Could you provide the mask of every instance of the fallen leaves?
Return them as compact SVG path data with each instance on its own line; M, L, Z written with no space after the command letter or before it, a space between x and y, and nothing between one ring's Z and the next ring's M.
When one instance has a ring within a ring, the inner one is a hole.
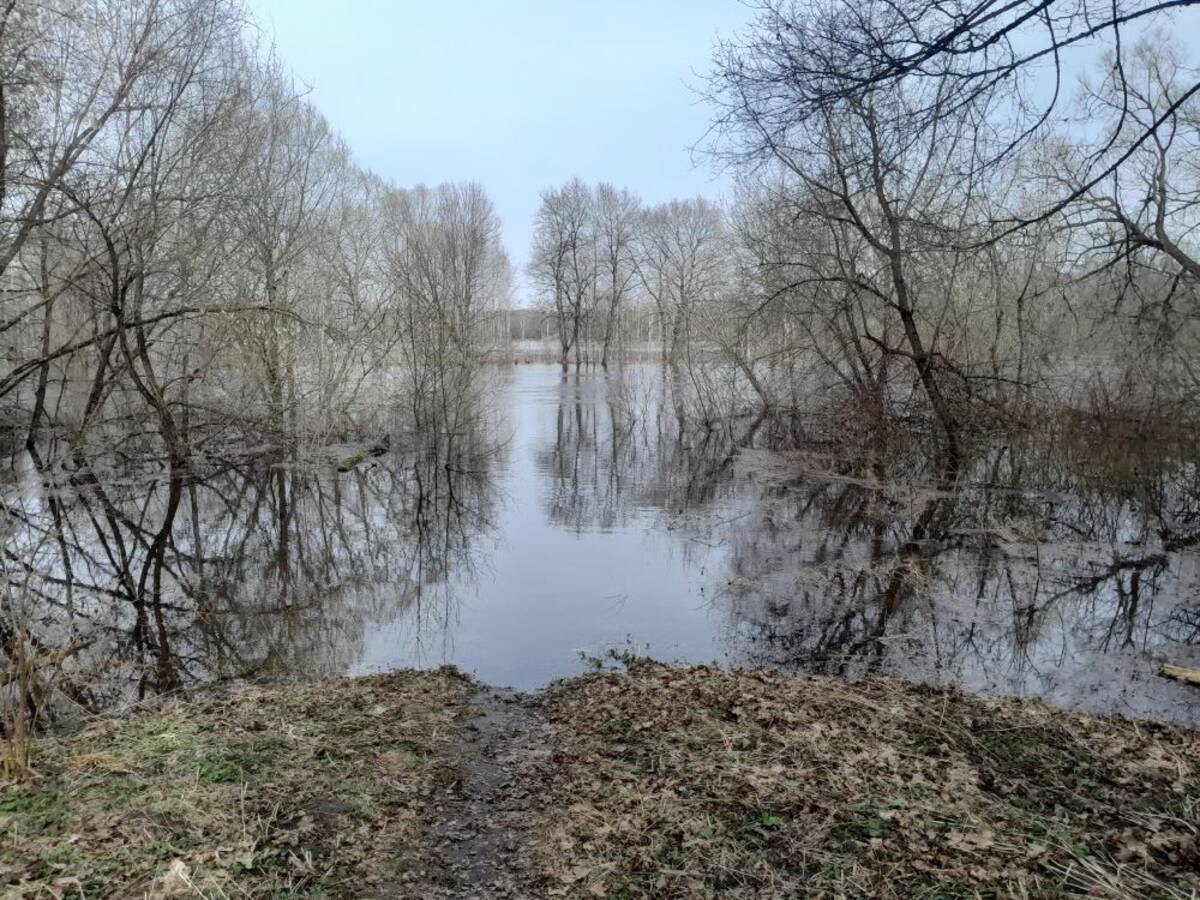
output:
M1102 897L1200 891L1196 820L1162 815L1169 809L1194 815L1200 802L1200 735L1175 729L1050 710L1038 702L988 701L961 694L880 681L857 683L634 661L628 674L598 673L558 684L541 701L561 747L548 774L550 795L571 801L552 806L537 853L549 894L565 896L662 897L1059 895L1063 890L1096 890ZM584 876L580 860L604 875Z
M856 683L633 661L628 675L600 673L557 684L538 701L553 739L538 775L533 861L546 896L683 898L989 896L1189 896L1200 888L1200 734L1163 726L1050 710L1039 702L982 700L959 693L878 681ZM34 783L0 789L0 894L7 896L345 896L396 891L398 872L423 853L431 785L455 778L439 752L454 737L471 684L449 671L244 691L199 707L166 709L96 726L43 747L46 774Z
M951 847L968 852L988 850L995 846L995 832L989 828L982 828L971 832L952 832L947 837L947 844Z

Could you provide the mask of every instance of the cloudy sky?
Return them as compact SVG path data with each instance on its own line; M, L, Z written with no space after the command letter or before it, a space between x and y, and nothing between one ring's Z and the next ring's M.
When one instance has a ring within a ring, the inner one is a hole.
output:
M400 184L474 179L485 185L497 207L514 265L524 267L539 190L577 175L589 181L605 180L630 188L651 202L678 196L721 195L729 184L702 159L694 160L689 148L705 133L709 113L693 92L709 63L714 37L733 33L749 19L749 10L735 0L607 0L603 3L562 0L477 0L456 4L410 0L250 0L263 30L303 83L310 85L315 103L352 146L360 163Z

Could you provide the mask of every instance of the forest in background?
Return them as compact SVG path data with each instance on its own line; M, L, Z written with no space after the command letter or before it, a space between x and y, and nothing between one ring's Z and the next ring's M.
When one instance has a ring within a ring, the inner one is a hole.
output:
M723 203L697 198L647 205L626 189L576 180L543 192L528 272L531 297L565 364L608 364L618 349L651 347L692 386L688 412L709 423L760 412L782 417L854 410L864 420L935 423L950 456L976 421L1066 407L1174 421L1194 407L1198 260L1194 237L1200 121L1192 60L1144 2L1111 8L1078 1L951 10L939 5L760 3L753 25L717 47L706 90L715 124L699 148L738 176L736 194ZM507 345L513 282L494 209L481 185L401 188L362 170L232 0L94 0L32 5L11 0L0 23L5 87L0 116L4 373L0 385L9 444L37 447L43 432L81 439L123 422L156 423L143 438L176 466L207 436L236 430L345 437L384 384L406 388L410 425L424 422L437 402L469 395L469 368Z

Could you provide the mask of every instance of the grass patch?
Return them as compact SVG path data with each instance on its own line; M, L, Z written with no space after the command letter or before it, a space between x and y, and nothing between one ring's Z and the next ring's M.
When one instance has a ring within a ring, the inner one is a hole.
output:
M1200 734L1163 726L1056 711L1036 701L978 699L958 692L871 681L853 684L831 679L799 679L766 672L728 672L706 667L669 667L638 660L626 675L594 674L555 685L542 699L559 744L550 772L552 804L535 854L549 893L583 897L728 897L809 896L927 898L1089 896L1112 897L1193 897L1200 888Z
M471 691L471 683L450 669L239 691L218 700L98 721L76 734L39 740L33 780L0 788L0 895L7 898L84 896L339 897L386 891L388 882L406 870L419 849L423 824L418 805L443 773L433 753L455 735L456 720Z
M506 875L532 880L531 896L633 898L886 897L903 898L1200 897L1200 732L1052 710L1038 701L995 700L892 682L794 678L768 672L666 666L634 659L627 674L598 673L558 683L537 701L550 726L552 755L521 782L503 782L503 789L536 792L534 839ZM242 691L216 700L97 722L77 734L40 741L33 780L0 787L0 897L296 897L423 896L425 887L454 885L453 856L439 862L438 837L425 813L462 788L463 744L476 685L450 669Z

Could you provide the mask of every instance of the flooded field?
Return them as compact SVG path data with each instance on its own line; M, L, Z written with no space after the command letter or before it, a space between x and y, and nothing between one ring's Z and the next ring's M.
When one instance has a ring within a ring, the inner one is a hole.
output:
M396 438L388 448L320 447L284 455L200 455L163 548L161 567L143 565L154 545L138 525L164 502L162 485L146 470L107 473L102 500L76 471L50 489L26 458L7 491L24 524L8 541L44 575L30 581L43 629L91 636L83 657L103 675L88 691L114 698L219 678L317 676L453 663L489 682L530 690L630 651L670 660L762 665L856 677L884 674L995 693L1042 696L1057 705L1196 723L1200 720L1200 691L1156 677L1161 663L1200 665L1200 472L1187 455L998 437L950 485L916 452L871 459L816 445L800 450L768 450L761 435L680 430L666 382L655 365L578 373L536 363L495 369L485 420L473 420L434 447Z

